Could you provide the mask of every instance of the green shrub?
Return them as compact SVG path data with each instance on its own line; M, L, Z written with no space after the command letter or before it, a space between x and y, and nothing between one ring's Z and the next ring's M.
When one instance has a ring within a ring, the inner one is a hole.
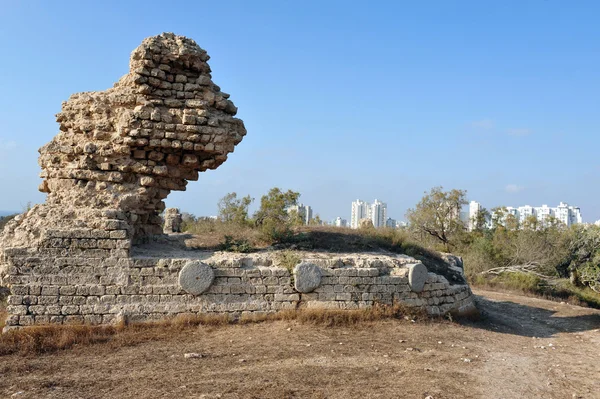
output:
M223 251L243 253L248 253L253 251L254 247L245 239L235 239L229 235L225 235L224 240L219 246L219 249Z
M585 285L597 292L600 292L600 265L596 264L593 262L586 262L577 269L580 282Z
M285 268L291 273L293 273L293 270L296 265L301 262L302 259L296 251L288 250L284 250L277 253L278 260L280 266Z

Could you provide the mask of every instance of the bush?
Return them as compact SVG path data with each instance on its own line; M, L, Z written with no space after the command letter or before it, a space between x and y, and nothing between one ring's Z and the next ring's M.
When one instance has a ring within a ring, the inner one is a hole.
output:
M297 252L290 250L284 250L277 254L279 262L279 265L287 269L291 273L293 273L293 270L296 265L301 262L301 258Z
M224 240L219 246L219 250L225 251L243 253L247 253L251 252L256 249L245 239L235 239L229 235L225 235Z
M587 262L579 267L577 270L577 273L579 277L579 281L584 285L589 287L596 292L600 292L600 265L591 262Z

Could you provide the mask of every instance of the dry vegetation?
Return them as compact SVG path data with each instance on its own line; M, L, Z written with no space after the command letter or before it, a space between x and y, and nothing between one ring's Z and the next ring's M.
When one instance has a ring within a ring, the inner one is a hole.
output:
M423 320L427 318L422 311L397 306L376 306L370 309L352 310L333 310L305 309L281 311L273 314L253 314L240 317L231 317L225 314L184 314L173 318L155 322L140 323L128 325L123 323L114 326L58 325L34 326L23 329L10 331L0 336L0 356L12 354L33 355L48 353L71 348L76 346L106 343L113 349L119 347L133 345L148 341L166 339L177 333L201 326L222 326L228 324L244 324L279 321L294 322L330 327L349 326L389 319L398 319ZM6 315L1 313L2 321Z
M305 226L295 227L289 237L282 242L276 243L265 241L259 230L248 225L238 225L212 220L200 220L188 226L188 232L195 234L187 242L188 246L195 249L214 250L225 250L237 252L250 252L271 248L295 251L316 250L339 252L387 251L412 256L422 261L432 270L444 274L445 268L436 251L427 248L436 246L425 239L421 244L407 230L383 229L356 229L321 226ZM600 295L589 288L575 286L564 278L543 278L531 273L514 272L497 275L484 275L480 273L498 264L480 258L480 246L466 240L459 248L457 254L465 256L465 270L470 284L484 288L514 291L567 302L578 305L600 308ZM526 237L531 240L531 231L517 236L522 240ZM501 241L505 247L510 247L510 241Z
M0 397L37 398L303 398L424 398L430 394L434 399L495 397L510 398L599 398L600 372L597 366L597 355L600 350L600 311L536 299L497 293L481 292L480 306L484 313L482 320L457 322L423 319L413 322L402 317L347 312L282 314L279 319L260 322L249 320L232 324L223 319L182 318L177 321L151 326L120 326L104 340L74 342L65 349L55 348L51 351L39 353L35 349L0 356Z

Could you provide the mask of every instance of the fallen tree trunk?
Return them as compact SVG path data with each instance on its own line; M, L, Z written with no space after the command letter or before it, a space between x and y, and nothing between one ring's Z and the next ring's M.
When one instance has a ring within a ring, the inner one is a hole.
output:
M479 273L482 275L489 275L487 274L499 275L503 273L521 273L532 274L539 277L543 278L548 279L554 278L554 276L550 276L542 274L535 270L538 266L534 264L528 264L524 265L519 265L499 267L493 268Z

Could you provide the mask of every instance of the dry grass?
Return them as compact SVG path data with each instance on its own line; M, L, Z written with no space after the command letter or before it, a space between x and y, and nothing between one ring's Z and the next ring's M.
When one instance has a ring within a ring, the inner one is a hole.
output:
M0 336L0 356L13 354L30 355L48 353L72 348L76 346L85 346L103 343L109 344L111 348L130 346L149 341L168 339L172 334L200 326L221 326L229 324L243 324L278 321L295 321L301 324L323 325L328 327L353 326L392 318L397 319L404 318L408 320L427 319L427 315L419 310L409 309L399 305L389 306L377 305L371 308L354 310L304 309L281 311L276 313L245 315L238 317L225 314L183 314L172 318L159 321L129 324L123 322L113 326L68 325L53 325L33 326L8 332Z
M105 344L75 346L71 349L30 356L15 354L0 357L0 397L73 399L80 398L278 398L393 398L422 399L430 395L437 399L494 397L511 398L537 398L596 397L600 387L598 376L598 341L599 311L507 294L478 292L488 298L480 303L485 317L477 323L415 322L393 319L352 324L356 319L339 321L340 326L330 327L320 322L321 313L305 313L306 321L277 321L257 323L188 327L197 323L196 317L182 316L178 326L133 330L134 326L128 326ZM159 335L160 339L143 342L144 334ZM189 353L198 353L197 357L184 356ZM339 323L328 318L326 323Z
M327 226L304 226L295 228L292 235L283 242L275 243L265 241L259 229L246 225L242 226L213 220L200 220L186 227L186 233L193 234L192 238L186 240L186 244L190 249L207 250L227 250L237 252L251 252L269 248L299 252L304 251L324 251L337 253L380 252L384 251L412 256L422 262L433 272L446 276L447 264L442 260L437 252L426 248L413 240L406 231L394 229L360 229L342 228Z
M169 319L151 322L129 324L122 322L116 325L108 326L73 325L45 325L28 327L21 329L8 331L0 336L0 356L16 353L27 355L46 353L67 349L77 346L83 346L101 343L110 343L111 347L120 347L133 345L152 340L158 340L168 338L172 333L201 325L210 326L218 326L227 324L231 322L230 318L226 315L205 314L195 315L189 315L185 314Z
M487 289L491 289L503 292L514 292L555 301L563 301L577 306L590 307L600 309L600 295L587 287L576 287L570 283L568 279L543 279L537 276L530 274L516 272L514 273L505 273L497 276L489 277L478 275L470 280L471 286Z
M273 245L278 249L309 250L323 250L333 252L387 251L406 254L412 256L422 256L428 258L436 258L436 253L425 248L412 240L406 231L393 229L360 229L342 228L327 226L303 226L295 228L291 237L280 243L265 241L259 229L248 225L240 225L213 220L201 220L186 226L185 232L195 236L186 242L190 248L199 249L216 250L225 242L226 236L236 241L245 242L257 250Z
M185 227L185 232L195 236L191 239L185 242L191 249L206 250L220 250L222 246L226 241L226 237L230 237L234 241L247 243L248 245L256 250L266 248L270 243L264 241L259 230L248 225L242 226L231 223L225 223L218 220L199 220Z
M421 309L417 309L409 308L399 305L388 306L384 305L376 305L370 308L351 310L319 309L311 309L287 310L269 314L256 314L244 315L239 319L239 323L243 324L266 321L294 321L304 324L309 324L326 326L330 327L351 326L388 319L424 320L428 318L427 314Z

